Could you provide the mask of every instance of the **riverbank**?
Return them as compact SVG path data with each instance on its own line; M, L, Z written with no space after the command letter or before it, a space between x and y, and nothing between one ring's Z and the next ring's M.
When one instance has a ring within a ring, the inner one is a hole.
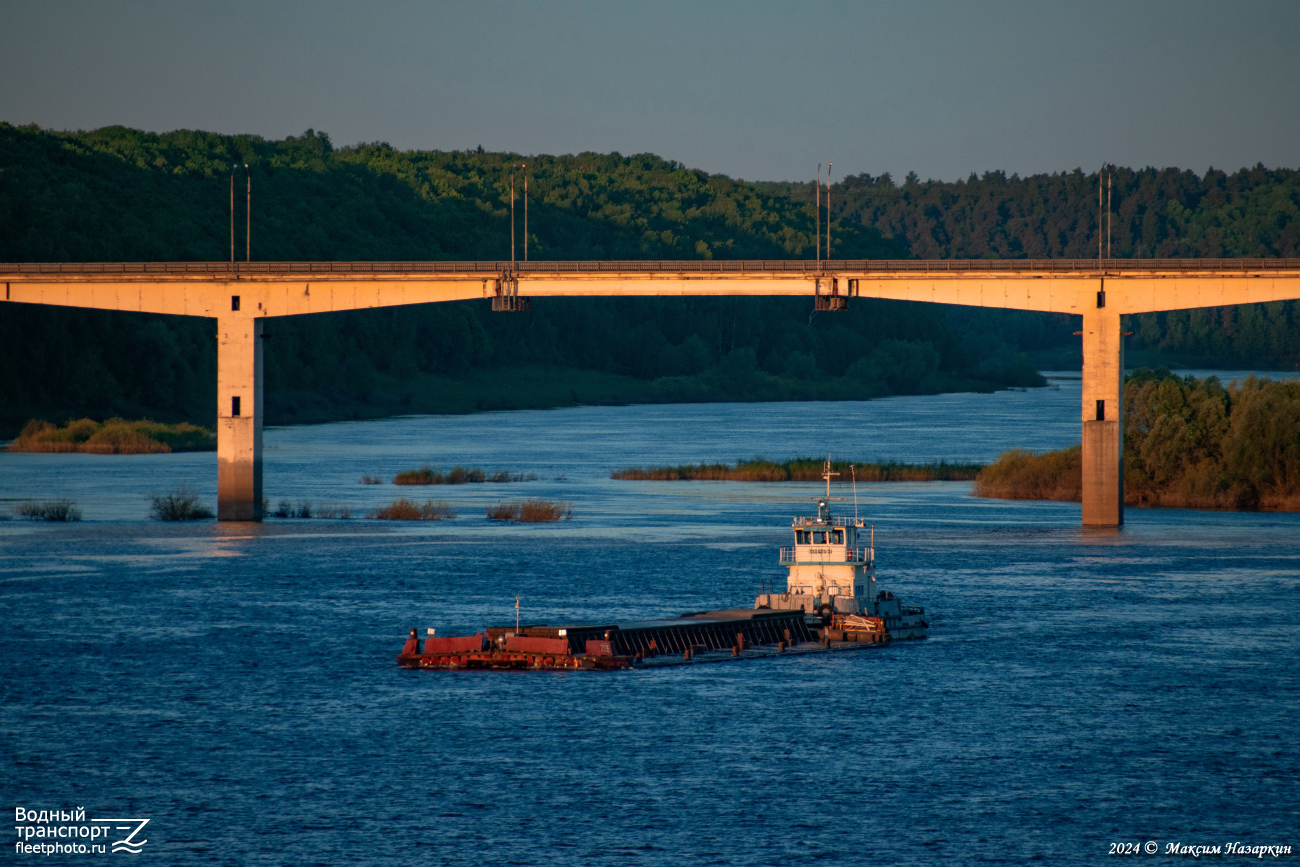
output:
M743 360L694 375L642 379L594 370L529 365L474 370L458 376L418 373L406 378L377 374L365 393L331 390L268 390L265 401L267 425L311 424L412 415L456 415L489 411L547 409L583 406L811 401L859 401L883 397L967 393L989 393L1010 388L1043 386L1047 382L1033 370L1013 383L964 377L933 371L911 383L891 385L886 381L850 377L772 375Z
M723 463L630 468L613 472L610 477L615 480L784 482L795 481L818 482L823 480L824 460L815 458L798 458L782 462L774 462L757 458L732 465ZM883 463L835 461L831 463L836 483L849 481L874 482L961 481L974 480L985 465L975 463L950 463L946 461L921 464L894 462Z
M29 421L14 440L6 446L6 450L16 452L110 454L149 454L216 450L216 437L213 431L187 423L168 425L146 419L131 421L120 418L111 418L101 423L87 418L67 422L62 428L39 419Z
M1165 370L1139 370L1130 375L1125 388L1124 479L1125 505L1207 509L1300 511L1300 382L1249 378L1224 386L1214 377L1180 377ZM1073 501L1081 500L1082 466L1080 445L1036 454L1024 449L1009 450L978 474L972 493L986 498Z

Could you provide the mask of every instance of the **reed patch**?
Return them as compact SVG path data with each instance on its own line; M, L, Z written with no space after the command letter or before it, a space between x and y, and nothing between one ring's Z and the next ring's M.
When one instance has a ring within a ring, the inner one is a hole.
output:
M350 519L352 516L352 509L347 505L335 502L318 504L316 511L316 516L321 519Z
M513 503L503 502L486 508L487 519L524 523L535 523L554 522L573 519L573 510L571 504L565 501L553 501L531 498L520 502Z
M483 483L499 483L533 481L538 478L537 473L515 473L504 471L487 473L481 468L466 468L460 465L445 473L426 465L419 469L399 473L394 477L393 485L449 485Z
M150 517L162 521L182 521L214 518L214 513L206 506L202 504L198 495L183 485L166 494L152 494L151 499Z
M799 458L781 462L755 458L732 465L720 463L624 469L611 473L611 478L619 480L678 481L693 480L761 482L791 482L822 481L825 459ZM980 464L942 461L923 464L836 461L832 463L832 471L840 474L839 481L857 480L863 482L969 481L975 479L984 466Z
M79 521L83 519L81 510L74 501L67 499L57 499L46 501L27 500L19 503L13 510L15 516L35 521L64 522Z
M996 461L980 472L972 489L972 496L990 498L1065 501L1077 501L1081 500L1082 480L1081 446L1077 444L1064 450L1037 453L1024 449L1014 449L1000 455Z
M422 520L427 521L450 520L456 517L456 513L446 501L427 500L422 504L408 498L402 497L394 500L389 505L377 508L371 512L370 517L381 520Z
M309 519L314 517L321 519L352 519L353 511L350 506L336 501L332 501L315 504L308 500L300 500L296 503L288 499L281 499L273 510L268 508L264 509L268 517L287 519Z

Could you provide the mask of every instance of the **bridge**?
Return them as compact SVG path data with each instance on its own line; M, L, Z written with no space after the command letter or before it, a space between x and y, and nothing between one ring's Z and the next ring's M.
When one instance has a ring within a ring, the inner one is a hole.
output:
M1123 524L1123 342L1119 317L1125 314L1300 299L1300 259L1097 260L972 260L477 262L42 263L0 264L5 302L40 304L206 317L216 319L218 348L218 519L251 522L262 519L262 331L267 318L347 310L475 299L489 300L496 311L526 310L529 298L569 296L809 296L817 309L840 310L859 297L1075 314L1082 316L1082 524L1109 528Z

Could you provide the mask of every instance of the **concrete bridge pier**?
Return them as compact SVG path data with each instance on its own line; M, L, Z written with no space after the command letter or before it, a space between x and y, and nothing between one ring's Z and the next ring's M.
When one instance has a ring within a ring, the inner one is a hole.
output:
M1098 308L1083 313L1082 440L1082 524L1086 527L1117 527L1123 525L1123 377L1124 363L1119 311L1111 312L1104 307L1106 294L1098 292Z
M238 301L232 296L232 315L218 317L217 409L218 495L217 518L221 521L261 521L262 515L263 358L262 348L263 318L237 315Z

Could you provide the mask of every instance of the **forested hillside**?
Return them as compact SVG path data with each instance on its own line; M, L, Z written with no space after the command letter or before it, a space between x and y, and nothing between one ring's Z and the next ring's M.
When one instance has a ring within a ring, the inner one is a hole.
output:
M869 228L921 258L1094 258L1098 250L1098 176L1079 171L1022 178L994 171L953 183L921 181L911 173L899 185L888 175L852 175L832 188L832 210L844 224ZM1189 170L1116 167L1111 175L1111 253L1114 258L1191 258L1300 257L1300 171L1259 167L1228 173L1212 169L1200 176ZM1293 368L1300 359L1300 316L1294 303L1140 315L1128 325L1135 333L1129 348L1177 354L1192 363ZM762 190L812 203L813 184L758 184Z
M389 260L500 259L509 257L509 178L512 165L528 163L530 259L813 258L812 185L747 183L647 155L591 154L532 158L481 152L401 152L381 143L338 148L316 131L281 141L184 131L158 135L120 128L66 134L0 124L0 259L7 261L225 260L229 255L230 167L236 163L236 245L242 259L244 162L253 177L251 247L254 260ZM481 301L275 320L266 349L267 417L273 423L410 412L650 400L830 399L1038 383L1025 352L1076 351L1069 317L857 300L846 314L812 314L806 299L541 299L524 315L492 314ZM0 434L11 433L30 417L139 416L210 423L213 415L215 353L212 324L201 320L9 305L0 318ZM1096 244L1095 174L1021 179L991 175L955 184L892 183L888 178L851 177L833 189L835 257L1087 255ZM1222 177L1170 172L1129 173L1117 208L1131 224L1117 254L1209 255L1296 255L1296 173L1261 169ZM1260 363L1288 363L1298 356L1291 304L1266 309L1144 319L1135 339L1145 345ZM521 200L517 248L524 245ZM1124 204L1141 193L1148 205Z

